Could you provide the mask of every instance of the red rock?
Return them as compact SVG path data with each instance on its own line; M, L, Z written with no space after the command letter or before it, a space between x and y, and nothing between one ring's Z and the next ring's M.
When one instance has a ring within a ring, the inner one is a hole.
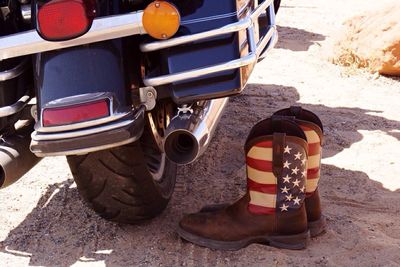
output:
M374 72L378 72L385 75L393 75L400 76L400 9L395 4L382 7L380 10L375 10L353 18L344 23L344 30L335 45L335 55L334 62L341 65L362 68L366 68Z

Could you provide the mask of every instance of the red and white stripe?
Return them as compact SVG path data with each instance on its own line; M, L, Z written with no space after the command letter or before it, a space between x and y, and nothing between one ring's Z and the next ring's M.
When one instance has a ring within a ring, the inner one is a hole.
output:
M304 125L301 125L301 129L302 128L307 138L308 146L308 160L307 171L306 194L310 194L314 193L317 188L320 177L321 153L321 141L320 137L317 132L313 129Z
M256 214L272 214L276 212L277 184L277 179L273 173L272 164L273 151L272 150L272 141L263 141L254 145L249 151L246 158L247 168L247 178L249 194L250 194L249 211Z

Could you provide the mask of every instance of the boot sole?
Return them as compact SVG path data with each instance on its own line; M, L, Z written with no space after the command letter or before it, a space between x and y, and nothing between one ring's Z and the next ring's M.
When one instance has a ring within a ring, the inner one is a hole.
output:
M305 249L307 245L307 241L309 237L309 231L304 232L300 234L293 235L269 236L257 236L244 239L236 241L220 241L201 237L186 231L180 227L178 227L177 232L181 238L185 240L200 246L218 250L236 251L254 243L266 245L273 247L294 250L298 250Z
M326 226L327 224L325 216L321 215L321 217L320 219L316 221L308 222L308 226L310 233L311 238L313 238L321 235L325 233L326 231Z
M321 215L320 219L316 221L308 221L308 230L309 228L311 238L313 238L321 235L325 233L327 224L325 216ZM219 210L224 208L228 206L227 204L216 204L212 205L209 205L204 207L199 211L202 212L211 212Z

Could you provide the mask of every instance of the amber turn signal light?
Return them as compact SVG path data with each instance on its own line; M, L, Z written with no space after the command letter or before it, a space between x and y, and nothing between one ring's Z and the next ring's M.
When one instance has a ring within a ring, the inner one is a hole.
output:
M144 28L149 35L156 39L166 39L170 38L175 35L179 28L180 24L180 16L179 12L176 7L172 4L165 1L154 1L148 5L144 11L142 20Z

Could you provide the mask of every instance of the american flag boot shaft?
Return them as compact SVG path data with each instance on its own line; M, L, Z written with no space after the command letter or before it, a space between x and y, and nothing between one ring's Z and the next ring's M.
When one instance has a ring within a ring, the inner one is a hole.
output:
M290 140L295 137L286 137L285 142L281 144L281 147L273 146L273 137L254 144L249 150L246 157L247 169L247 180L250 199L248 207L250 212L257 214L268 214L288 212L295 209L299 209L304 202L306 191L307 161L307 152L306 148ZM279 170L274 171L273 162L273 149L278 149L284 153L274 153L282 158L274 160L276 161L281 160Z
M287 249L302 249L306 247L306 243L309 235L305 205L308 149L305 133L295 122L283 119L279 120L268 119L260 122L253 127L248 137L245 145L247 190L245 195L233 204L220 206L214 209L206 210L184 216L179 224L178 233L183 239L199 245L215 249L232 250L240 249L252 243L260 243Z
M323 136L323 126L321 121L315 113L297 106L292 106L292 107L275 112L273 116L282 116L295 121L302 129L306 135L308 146L308 164L307 171L306 194L306 201L305 199L308 221L309 227L312 238L313 237L325 232L326 224L326 220L322 214L319 194L318 189L320 179L321 167Z

